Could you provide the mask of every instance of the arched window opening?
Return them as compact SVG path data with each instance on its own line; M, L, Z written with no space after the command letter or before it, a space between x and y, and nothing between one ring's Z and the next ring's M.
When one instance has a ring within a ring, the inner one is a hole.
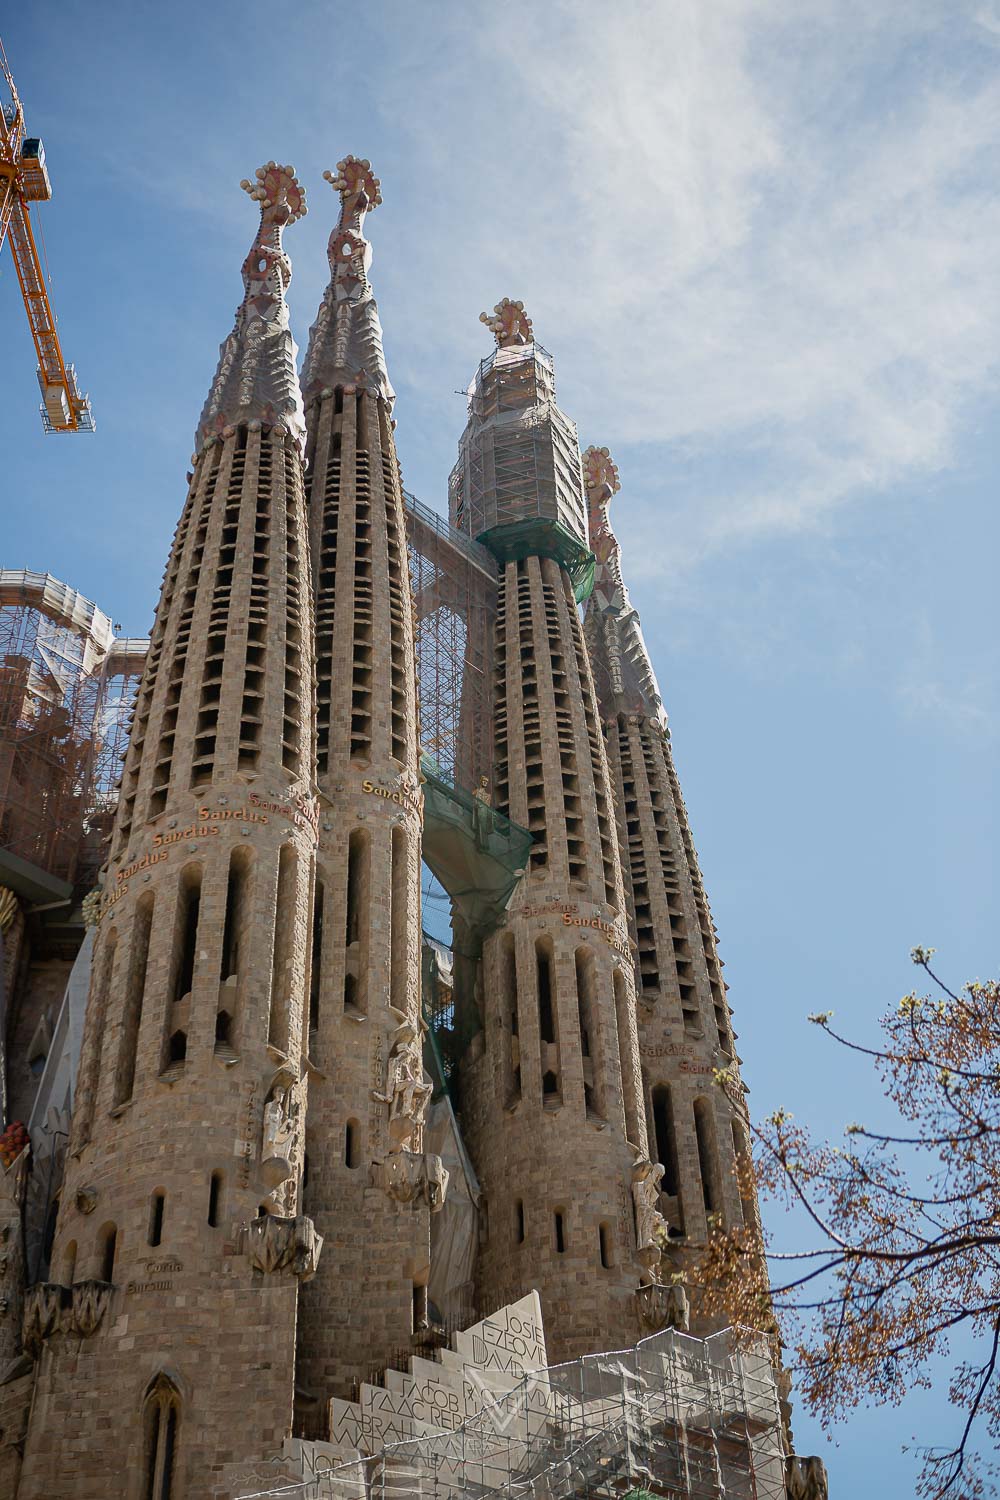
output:
M317 879L315 886L313 911L309 1004L309 1033L317 1032L319 1025L319 1010L323 952L323 933L325 890L323 883Z
M139 1034L145 991L154 903L153 894L147 893L138 899L134 917L120 1046L114 1096L114 1106L120 1105L131 1099L134 1085Z
M90 1139L96 1096L99 1087L105 1026L118 942L117 928L112 928L108 934L97 981L95 1025L87 1040L81 1060L77 1099L73 1117L74 1147L83 1147Z
M536 947L536 956L540 1039L543 1043L556 1044L555 1017L553 999L552 970L551 955L540 942Z
M224 982L229 978L238 976L240 972L241 952L244 945L251 855L249 850L237 847L231 853L227 888L226 907L220 969L220 981Z
M157 1247L161 1244L162 1236L165 1201L165 1191L157 1189L151 1196L147 1237L147 1244L152 1247Z
M516 957L516 947L513 934L504 934L501 956L504 1003L509 1020L510 1034L510 1046L508 1066L508 1092L514 1099L521 1094L521 1072Z
M637 1149L641 1146L642 1134L640 1122L641 1100L640 1093L638 1051L635 1017L635 1002L623 968L619 966L613 972L613 988L620 1069L627 1138Z
M657 1159L664 1168L661 1191L668 1196L676 1196L678 1192L678 1168L676 1140L670 1090L666 1084L659 1084L652 1091L653 1122Z
M694 1101L694 1115L698 1155L703 1197L706 1214L711 1215L720 1211L722 1207L719 1185L714 1125L710 1104L707 1100L700 1098Z
M413 1283L412 1290L412 1331L417 1332L427 1328L429 1323L428 1294L428 1288L426 1283L421 1284Z
M346 942L348 946L360 941L361 916L367 861L368 840L365 831L356 829L351 833L349 841L346 917Z
M523 1243L525 1238L525 1218L523 1200L517 1199L515 1206L515 1238L517 1243Z
M352 973L346 972L344 982L344 1008L345 1012L357 1012L358 1008L356 1002L357 983L355 977Z
M756 1217L752 1183L750 1174L752 1163L746 1132L741 1124L734 1120L732 1124L732 1135L735 1160L735 1169L740 1197L742 1216L745 1227L750 1228L756 1223Z
M192 990L196 955L201 886L201 868L196 866L182 871L179 898L178 924L180 932L180 941L176 949L178 958L172 995L174 1002L182 1001Z
M581 945L575 952L575 970L584 1085L585 1104L587 1111L603 1115L603 1097L600 1084L603 1071L600 1067L598 1025L594 972L594 955L588 945Z
M168 1038L167 1053L167 1061L169 1067L184 1062L186 1058L187 1040L186 1033L182 1030L177 1030Z
M219 1227L222 1211L222 1200L224 1181L224 1174L220 1171L214 1171L210 1177L210 1184L207 1220L209 1226L214 1228Z
M61 1284L68 1287L73 1286L77 1256L77 1244L76 1240L71 1240L64 1249L62 1257L62 1271Z
M554 1212L554 1226L555 1248L557 1253L564 1253L566 1248L565 1221L564 1210L557 1208Z
M407 979L409 966L407 948L408 918L408 841L405 829L397 825L391 829L390 960L390 1002L397 1011L407 1013Z
M268 1038L269 1045L286 1054L289 1048L291 970L293 965L297 875L297 854L294 846L287 844L280 849L275 915Z
M551 943L539 939L536 943L536 974L540 1053L540 1061L543 1077L543 1094L555 1099L560 1095L559 1055L557 1032L557 1016Z
M359 1132L359 1122L355 1119L349 1119L345 1126L344 1151L344 1161L346 1166L352 1170L357 1168L359 1164L359 1148L358 1144Z
M232 1040L233 1018L227 1010L222 1009L217 1013L215 1029L215 1039L217 1052L221 1043L225 1047L229 1046Z
M144 1483L143 1500L173 1500L176 1455L181 1409L180 1393L169 1377L161 1373L149 1384L143 1410L143 1475Z
M599 1226L599 1238L600 1260L602 1268L611 1269L613 1265L611 1245L611 1235L610 1226L602 1222Z
M117 1227L112 1223L108 1223L102 1227L99 1233L98 1240L100 1251L100 1279L108 1283L112 1283L116 1260L117 1244Z

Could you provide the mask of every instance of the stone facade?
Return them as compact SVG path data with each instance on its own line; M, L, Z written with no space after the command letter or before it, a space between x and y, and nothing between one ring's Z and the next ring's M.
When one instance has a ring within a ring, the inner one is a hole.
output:
M299 1430L308 1437L326 1437L329 1397L348 1395L357 1381L372 1378L426 1321L432 1191L422 1152L422 1118L431 1091L420 1060L420 853L421 821L412 610L399 467L393 440L392 391L385 366L377 310L367 276L372 253L363 233L366 213L382 201L370 164L348 157L328 176L341 200L341 214L328 243L331 279L313 327L303 372L308 421L309 517L316 610L317 717L320 833L313 944L306 1202L326 1242L318 1274L302 1295L299 1325Z
M273 1450L291 1430L297 1279L312 1270L308 1257L263 1263L250 1252L263 1215L282 1223L298 1214L306 1085L303 1072L314 846L311 607L300 414L284 292L290 273L280 230L302 210L302 194L290 171L270 164L251 191L262 205L262 227L244 267L246 294L203 420L188 494L167 567L127 759L97 938L70 1149L48 1281L28 1291L24 1346L38 1361L35 1396L19 1491L22 1500L103 1496L129 1454L121 1495L200 1494L227 1464ZM245 1423L247 1381L254 1390L253 1422Z
M480 1304L484 1311L538 1289L554 1358L567 1359L635 1335L639 1273L631 1186L635 1164L646 1158L646 1127L641 1107L633 977L609 776L594 689L569 569L584 545L578 448L574 467L575 430L554 404L550 360L535 345L522 308L505 300L495 311L496 357L483 365L470 394L470 416L453 493L453 522L484 526L480 538L497 551L501 575L494 653L495 806L534 835L528 870L501 926L484 944L478 993L481 1027L462 1063L462 1126L486 1199L479 1263ZM471 506L465 475L483 474L478 455L523 450L530 453L540 480L520 516L512 509L495 460L493 486L483 480Z
M630 936L636 947L637 1014L643 1100L651 1152L660 1165L659 1208L670 1235L670 1252L661 1270L681 1275L690 1251L704 1244L711 1219L728 1227L745 1223L758 1235L760 1226L755 1194L742 1193L735 1165L749 1150L746 1107L715 933L671 753L670 736L655 676L621 573L620 551L607 510L619 486L617 470L606 449L589 448L583 456L591 541L597 560L594 590L585 610L586 640L596 679L618 811L618 829L628 896ZM716 1074L724 1070L731 1080L725 1091L716 1084Z
M519 303L504 299L485 320L498 343L470 386L469 417L450 487L451 522L486 583L467 593L463 672L483 679L457 706L453 837L474 871L500 824L531 850L485 919L454 880L453 1101L440 1097L473 1231L459 1247L464 1334L428 1301L432 1248L447 1235L448 1170L425 1146L420 885L424 808L406 516L365 220L382 198L369 162L347 156L328 177L341 202L328 250L331 277L310 336L300 389L285 297L291 271L281 232L306 210L293 169L270 162L243 186L261 207L261 226L243 268L245 293L199 422L188 492L170 552L135 713L93 945L92 972L54 1240L39 1222L35 1271L21 1263L28 1155L0 1179L0 1492L25 1500L224 1500L313 1474L312 1463L467 1417L479 1398L473 1367L505 1393L527 1369L631 1345L649 1333L688 1329L691 1308L680 1278L713 1219L760 1228L754 1194L741 1195L733 1167L747 1146L745 1105L721 967L654 674L624 585L607 507L618 478L606 449L580 453L574 424L556 406L553 365ZM71 959L34 960L18 903L1 908L7 995L6 1118L29 1111L34 1034L63 991ZM426 762L428 804L453 794ZM58 1182L64 1148L52 1146L47 1182ZM455 604L442 566L435 608ZM804 1495L816 1476L793 1467L789 1480ZM580 618L594 549L595 591Z

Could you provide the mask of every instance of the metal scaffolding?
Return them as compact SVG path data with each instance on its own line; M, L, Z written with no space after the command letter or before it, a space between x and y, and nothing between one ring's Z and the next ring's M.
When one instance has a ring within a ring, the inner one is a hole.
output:
M111 620L87 600L50 575L18 570L0 570L0 849L69 884L84 884L99 869L117 800L117 790L135 697L147 650L146 640L115 637Z
M489 551L450 526L443 517L404 491L416 626L415 633L422 748L434 761L444 781L470 790L492 776L492 650L497 598L497 565Z
M483 1388L482 1408L451 1430L432 1429L366 1457L309 1465L313 1471L302 1481L246 1493L247 1500L407 1500L418 1496L433 1500L500 1495L531 1500L616 1500L640 1492L678 1500L785 1500L785 1456L774 1372L764 1342L739 1345L728 1330L702 1340L668 1329L626 1350L601 1353L531 1372L510 1390ZM309 1445L289 1443L285 1463L302 1464Z

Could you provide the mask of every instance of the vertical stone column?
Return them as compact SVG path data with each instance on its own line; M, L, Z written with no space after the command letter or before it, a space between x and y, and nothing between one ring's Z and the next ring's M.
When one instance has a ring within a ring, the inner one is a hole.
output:
M760 1221L755 1195L741 1191L736 1165L750 1151L744 1094L715 932L671 752L670 737L653 669L621 573L619 545L609 524L608 505L619 487L617 470L606 449L589 448L584 455L584 479L589 502L591 542L597 557L596 585L585 614L586 639L595 674L616 800L631 933L636 945L636 994L643 1095L651 1153L660 1166L657 1207L668 1229L670 1251L658 1274L683 1271L690 1254L704 1243L711 1222L746 1226L759 1237ZM724 1091L714 1081L720 1069L732 1080Z
M292 1428L297 1282L313 1273L320 1245L299 1203L307 1083L303 1073L315 832L311 706L312 618L302 452L304 430L284 293L290 274L280 230L305 210L292 170L269 164L246 186L262 206L261 229L244 266L246 293L202 419L190 488L167 568L125 769L125 787L104 887L71 1141L48 1283L28 1290L24 1344L39 1362L19 1497L198 1494L223 1489L230 1468L275 1454ZM253 1387L252 1420L247 1424L247 1383Z
M595 696L569 575L556 559L532 554L505 562L496 643L497 784L499 809L535 834L530 866L502 928L486 941L483 959L484 1027L464 1061L462 1070L463 1130L486 1197L488 1216L478 1264L483 1312L538 1288L553 1358L566 1359L631 1337L637 1332L635 1290L639 1280L631 1189L633 1163L646 1153L645 1123L640 1106L631 957L623 914L623 894Z
M375 1378L390 1363L404 1364L414 1336L425 1325L430 1246L429 1213L441 1192L422 1150L422 1118L431 1089L421 1063L420 972L420 850L422 807L419 779L412 609L401 486L391 420L392 394L381 351L381 330L367 275L371 251L362 233L365 214L382 199L368 163L348 157L330 177L341 198L341 217L330 239L331 281L314 325L303 374L309 434L309 508L317 615L316 632L320 838L313 932L314 975L311 1001L307 1205L327 1243L319 1271L301 1298L297 1384L300 1394L299 1428L305 1436L324 1436L330 1396L349 1396L355 1381Z

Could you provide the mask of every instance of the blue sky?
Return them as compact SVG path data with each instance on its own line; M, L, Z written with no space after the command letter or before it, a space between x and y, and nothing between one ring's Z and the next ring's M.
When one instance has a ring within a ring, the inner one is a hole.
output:
M8 8L2 34L33 132L44 136L55 197L34 215L44 233L64 347L94 399L96 437L42 437L33 356L8 250L0 263L0 564L53 571L137 635L148 629L184 488L194 426L237 302L255 215L238 182L268 158L294 163L309 192L310 215L288 233L293 327L303 346L328 274L324 250L337 202L321 173L349 151L372 159L386 200L368 222L407 487L441 509L465 409L459 392L490 343L477 315L505 295L522 299L557 367L560 404L579 423L582 444L609 445L623 480L612 514L672 722L678 764L720 936L756 1113L783 1104L824 1131L881 1114L878 1089L806 1024L806 1012L833 1008L842 1027L870 1038L877 1014L913 984L909 947L932 943L952 980L995 975L998 703L996 596L1000 279L1000 5L945 0L679 0L669 3L335 3L51 4ZM826 1456L836 1494L910 1493L915 1467L899 1446L953 1428L940 1390L881 1414L859 1413L832 1449L798 1410L798 1448Z

